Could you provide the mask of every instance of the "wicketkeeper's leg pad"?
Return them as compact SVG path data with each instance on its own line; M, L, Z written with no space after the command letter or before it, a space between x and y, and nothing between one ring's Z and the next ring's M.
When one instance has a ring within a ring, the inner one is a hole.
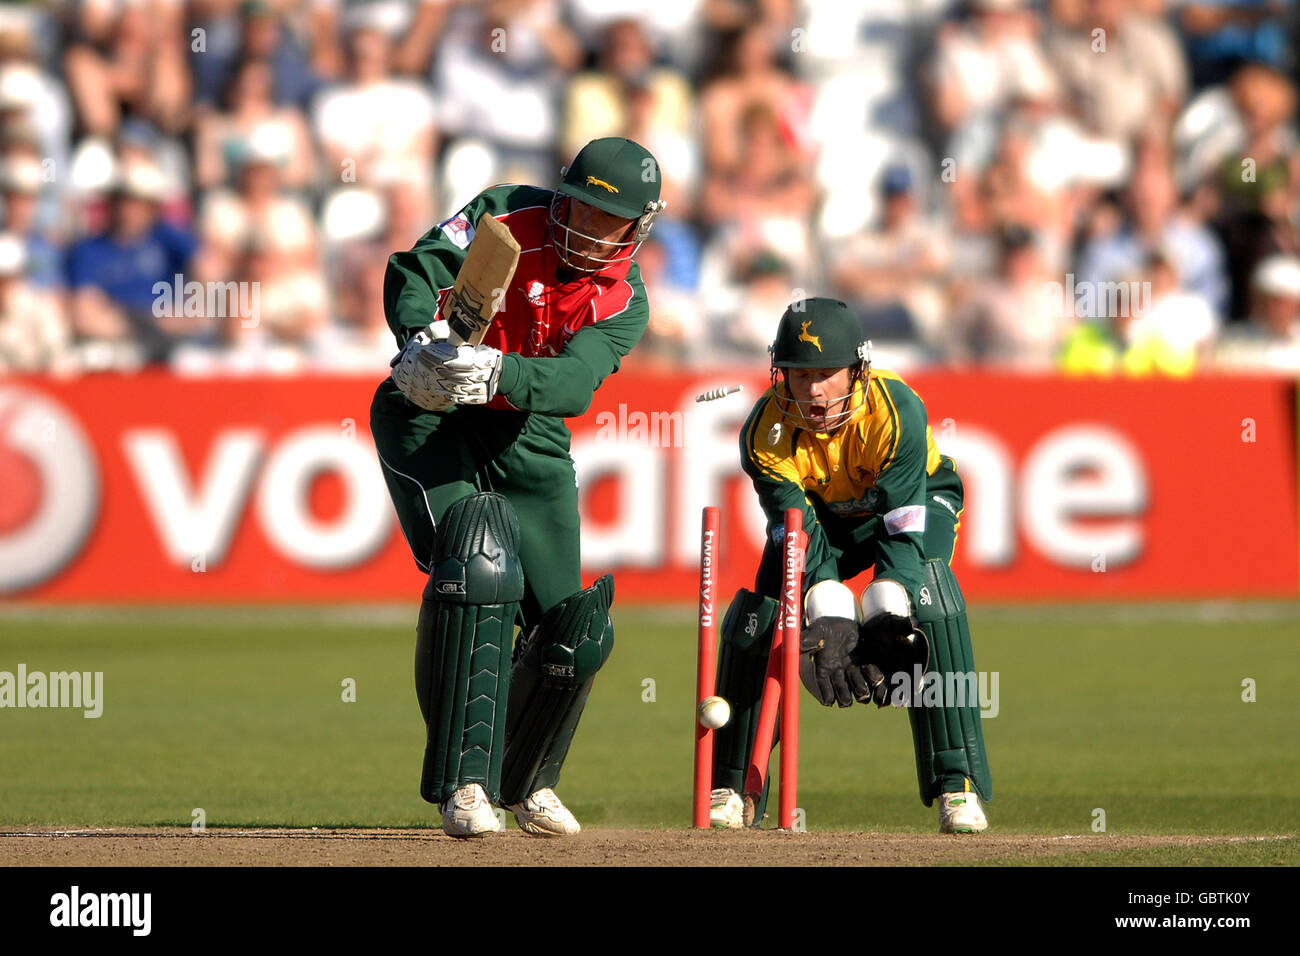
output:
M614 579L607 574L585 589L574 594L552 607L518 644L512 664L501 800L507 806L522 802L529 794L556 784L598 670L608 658L613 646L613 627L609 612L614 594Z
M716 688L716 694L729 701L732 719L714 733L714 762L713 787L743 792L746 773L757 727L774 626L780 609L776 600L741 588L733 598L723 619Z
M524 576L518 553L520 532L517 515L509 501L501 495L483 492L458 500L448 508L437 530L431 572L425 589L417 629L416 690L428 731L420 792L426 801L442 804L459 788L471 783L480 783L493 801L499 797L505 728L505 707L509 686L509 661L519 604L524 594Z
M924 579L915 616L929 639L931 656L923 690L909 709L914 742L921 799L929 807L940 793L964 790L963 778L969 779L974 790L985 801L992 800L993 790L982 731L976 673L964 599L950 567L940 558L925 561Z

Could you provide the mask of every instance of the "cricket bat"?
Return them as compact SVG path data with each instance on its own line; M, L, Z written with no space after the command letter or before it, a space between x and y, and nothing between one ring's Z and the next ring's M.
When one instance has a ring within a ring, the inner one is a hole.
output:
M503 306L505 293L514 275L520 254L520 247L506 226L488 213L481 216L452 290L447 294L438 316L448 322L452 342L477 346L481 343L497 312Z

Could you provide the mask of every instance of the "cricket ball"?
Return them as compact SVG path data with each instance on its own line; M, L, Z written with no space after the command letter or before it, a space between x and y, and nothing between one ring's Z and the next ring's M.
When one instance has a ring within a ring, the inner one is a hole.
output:
M730 719L731 709L727 701L720 696L710 696L700 702L697 712L697 718L701 726L707 729L715 730L726 725Z

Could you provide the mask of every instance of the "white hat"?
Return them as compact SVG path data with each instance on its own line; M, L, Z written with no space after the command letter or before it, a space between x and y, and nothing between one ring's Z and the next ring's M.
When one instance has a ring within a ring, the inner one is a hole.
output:
M125 164L117 183L118 191L132 197L158 202L166 198L166 184L160 169L148 162L134 162Z
M40 95L41 83L40 74L36 68L26 63L10 63L0 67L0 109L26 108L32 105Z
M9 192L32 195L40 192L43 185L42 164L33 159L12 159L0 166L0 189Z
M1293 256L1275 255L1264 259L1255 269L1252 275L1252 287L1265 294L1296 299L1300 299L1300 260Z
M241 165L260 162L281 165L285 164L290 156L291 148L287 127L276 123L264 122L258 125L241 144L240 157Z
M0 234L0 278L15 275L20 275L25 271L27 259L25 247L21 240L12 233L5 232Z

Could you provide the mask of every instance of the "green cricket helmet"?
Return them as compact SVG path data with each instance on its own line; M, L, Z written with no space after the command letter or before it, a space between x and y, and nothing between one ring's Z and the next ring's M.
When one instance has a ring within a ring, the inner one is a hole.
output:
M774 343L769 347L772 386L777 386L778 370L799 369L852 369L848 394L827 401L829 407L845 401L844 410L826 417L825 430L833 430L854 414L851 400L858 381L870 377L870 342L864 340L860 321L844 302L824 297L815 297L796 301L787 307L780 321ZM807 414L815 403L796 399L791 395L782 396L779 388L776 392L778 404L785 415L802 426L809 427Z
M565 265L579 272L598 273L613 263L632 256L649 234L653 221L667 203L660 199L660 167L652 154L637 142L620 137L607 137L589 142L578 154L571 165L564 168L550 208L549 222L551 242ZM569 210L573 199L612 215L637 222L630 240L611 243L585 234L569 226ZM573 251L574 239L593 246L586 254L579 254Z

